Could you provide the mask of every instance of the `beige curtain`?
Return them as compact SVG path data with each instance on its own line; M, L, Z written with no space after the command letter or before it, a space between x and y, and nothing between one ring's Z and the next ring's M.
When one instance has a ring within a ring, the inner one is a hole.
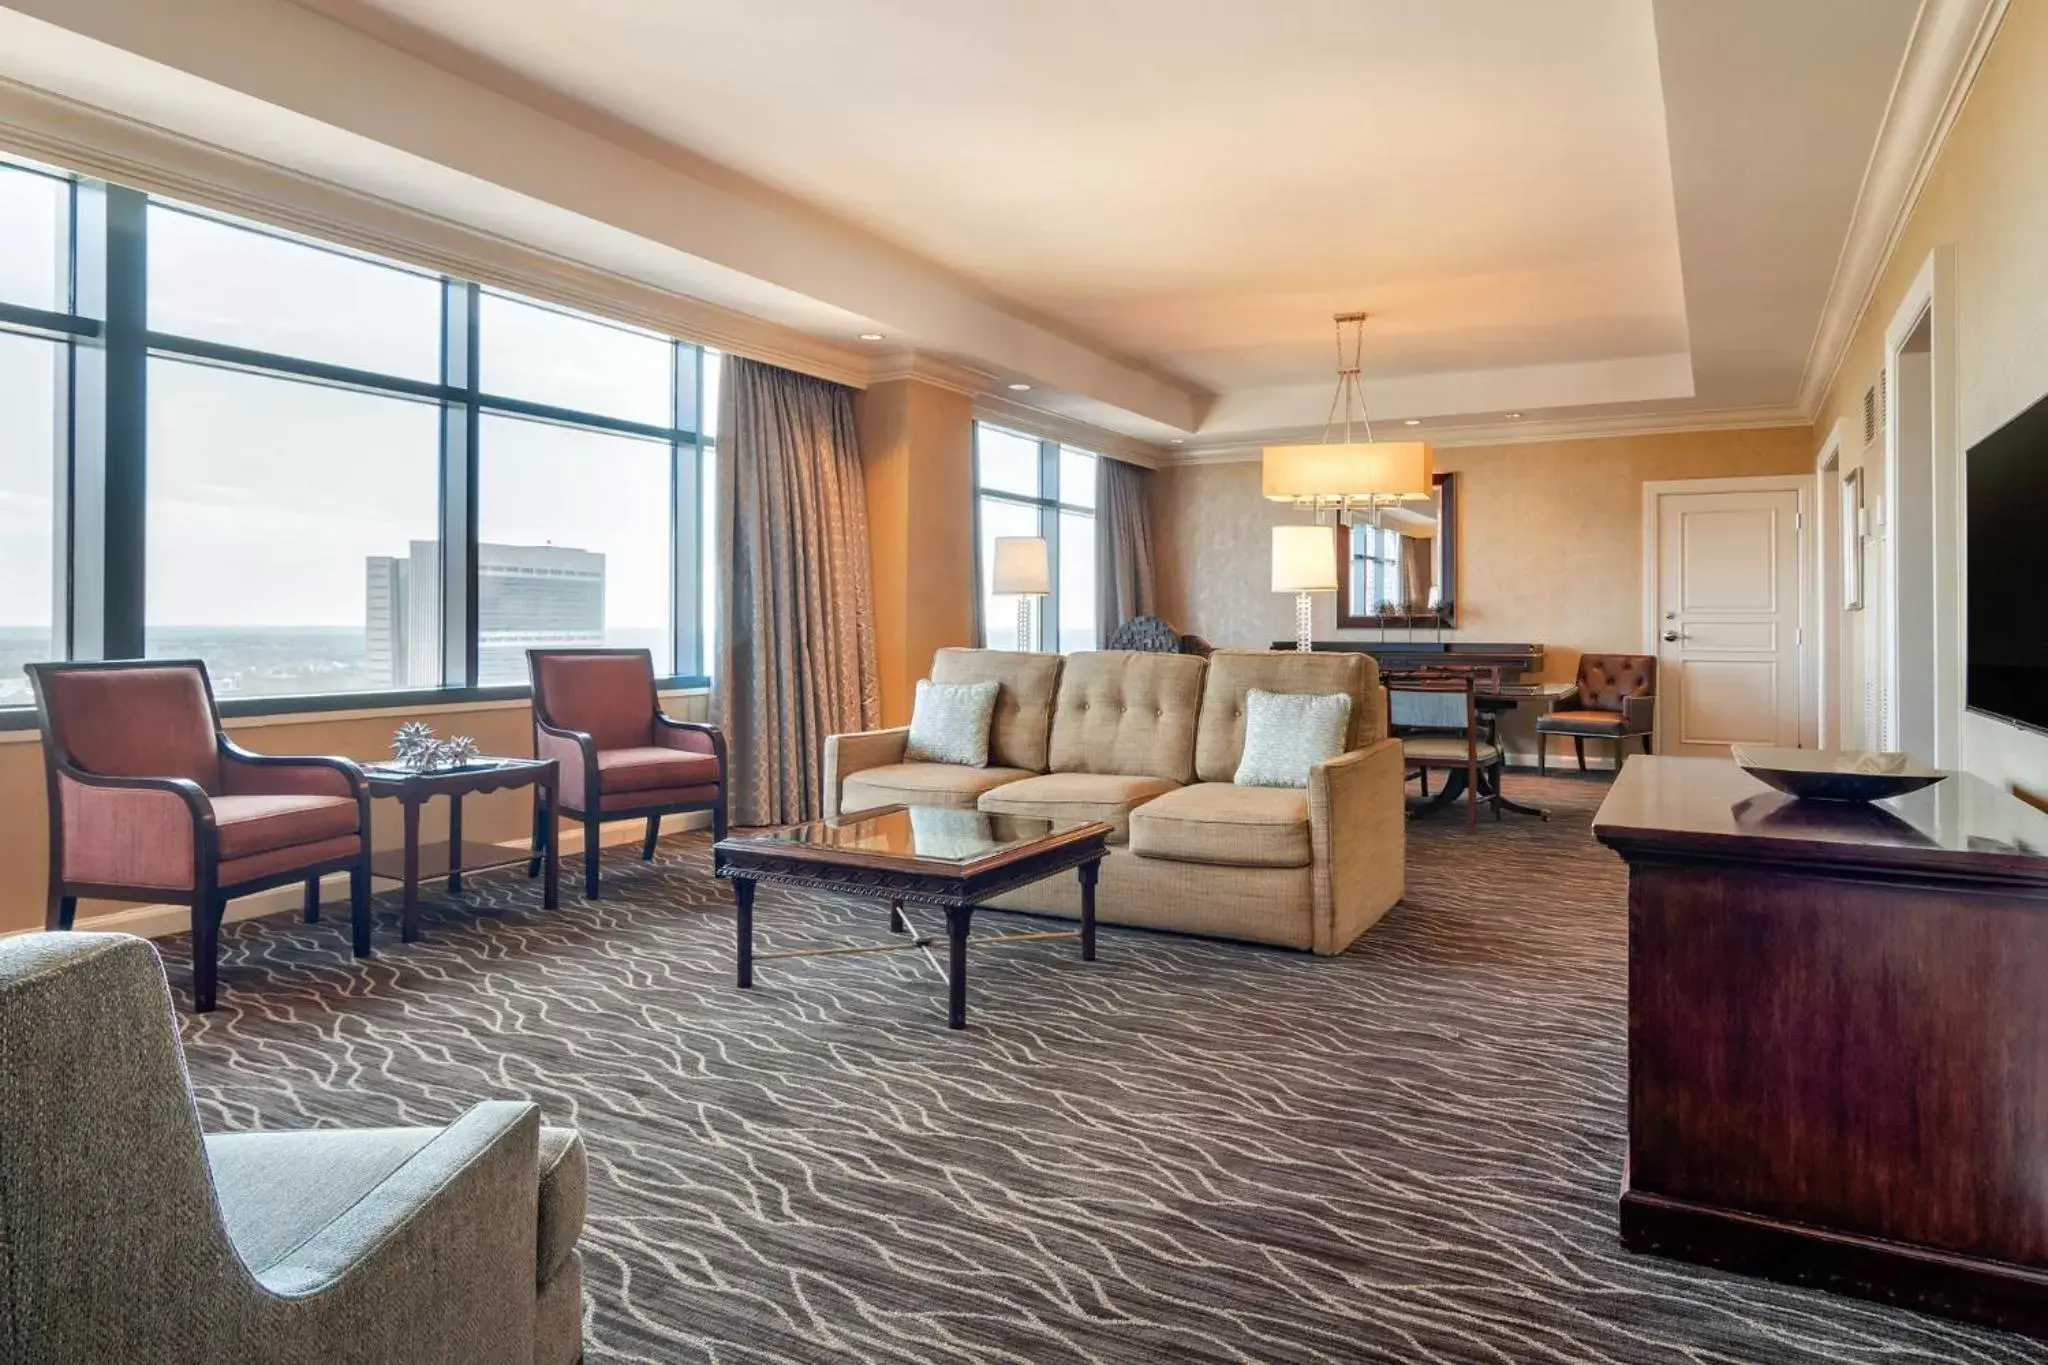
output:
M1434 584L1434 558L1435 542L1434 538L1404 536L1401 543L1402 555L1402 581L1405 587L1406 609L1410 614L1427 612L1430 592Z
M1154 614L1156 604L1154 554L1149 512L1150 470L1104 457L1099 460L1097 508L1097 614L1098 646L1130 618Z
M713 707L729 743L731 821L738 825L791 823L820 816L823 745L828 734L875 728L879 722L879 690L866 511L851 389L756 362L728 357L723 385L719 432L718 547L728 589L720 597Z

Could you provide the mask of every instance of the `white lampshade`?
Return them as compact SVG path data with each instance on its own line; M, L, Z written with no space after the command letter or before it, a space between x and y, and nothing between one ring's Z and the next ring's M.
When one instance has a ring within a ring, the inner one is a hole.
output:
M1287 525L1272 528L1272 591L1285 593L1334 592L1338 589L1337 551L1333 527L1321 525Z
M1268 500L1332 505L1353 501L1430 498L1434 491L1433 449L1427 442L1363 442L1266 446L1262 453L1262 493Z
M1051 591L1048 544L1040 537L995 537L992 592L998 595L1048 595Z

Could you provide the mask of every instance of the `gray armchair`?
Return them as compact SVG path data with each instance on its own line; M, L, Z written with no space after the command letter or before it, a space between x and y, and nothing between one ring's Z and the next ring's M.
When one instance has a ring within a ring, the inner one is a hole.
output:
M575 1244L582 1227L587 1165L575 1131L542 1128L530 1103L480 1103L446 1129L329 1130L201 1136L163 971L148 943L125 935L64 933L0 940L0 1359L25 1365L219 1361L471 1365L569 1365L581 1357L581 1271Z

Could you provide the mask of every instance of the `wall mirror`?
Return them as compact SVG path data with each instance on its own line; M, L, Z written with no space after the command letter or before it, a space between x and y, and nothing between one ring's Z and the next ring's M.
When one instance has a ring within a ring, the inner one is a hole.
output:
M1457 623L1457 530L1455 473L1436 473L1433 498L1352 514L1352 524L1337 537L1339 552L1338 627L1455 627Z

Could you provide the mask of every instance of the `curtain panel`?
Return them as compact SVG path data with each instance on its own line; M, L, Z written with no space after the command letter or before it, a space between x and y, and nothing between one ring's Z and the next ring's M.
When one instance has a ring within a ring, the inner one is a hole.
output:
M792 823L821 815L823 747L827 735L876 728L880 713L873 594L864 492L851 389L765 364L728 356L720 405L717 551L727 579L719 600L713 706L729 745L731 822L740 825Z
M1098 460L1097 621L1100 640L1108 640L1127 620L1156 613L1154 553L1149 506L1150 470L1105 457Z

